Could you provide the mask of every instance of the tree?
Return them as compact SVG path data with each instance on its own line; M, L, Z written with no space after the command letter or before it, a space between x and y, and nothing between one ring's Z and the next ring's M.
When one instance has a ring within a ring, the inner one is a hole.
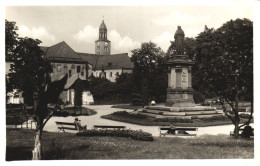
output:
M118 96L117 98L122 101L130 101L132 96L133 91L135 91L136 87L135 83L134 82L134 78L132 73L122 73L122 74L117 76L116 80L117 92L117 96Z
M82 99L83 89L83 85L80 79L77 79L74 84L75 86L74 85L75 95L74 100L75 106L80 107L82 106Z
M134 79L136 87L139 92L143 97L144 104L146 104L151 100L155 100L160 101L166 93L167 83L167 76L166 67L164 64L165 60L164 52L155 43L149 42L147 43L142 43L141 48L135 49L131 51L132 53L131 61L134 63L133 74Z
M15 32L19 29L18 28L15 24L17 23L11 21L5 20L5 51L6 49L5 54L6 61L10 61L13 59L11 59L14 52L14 50L17 46L18 42L18 34Z
M93 77L90 82L90 90L93 95L95 102L97 102L103 99L110 98L108 99L112 99L116 97L116 83L112 82L109 81L109 80L101 78L97 78Z
M50 74L52 71L51 65L49 61L43 58L44 53L42 51L38 46L42 41L32 39L27 37L23 38L18 37L17 32L15 31L19 29L15 26L15 22L10 22L6 20L6 59L12 63L8 76L10 81L7 82L7 86L12 87L9 89L17 89L21 92L23 92L25 106L28 111L31 110L31 116L36 122L36 129L35 146L33 152L33 159L41 159L41 141L42 131L47 121L51 118L53 113L57 109L51 109L46 106L50 103L56 103L59 96L64 87L67 80L67 76L58 81L52 82L51 83Z
M240 97L247 98L253 105L253 23L247 19L236 19L235 21L231 20L226 23L218 29L210 29L206 27L204 31L197 36L196 41L196 58L197 72L195 72L196 77L201 80L197 80L201 86L200 90L214 92L214 95L219 98L224 107L226 102L231 106L235 116L231 116L226 110L226 114L231 120L235 126L234 132L237 139L240 120L238 113L238 101ZM251 109L253 112L253 107Z

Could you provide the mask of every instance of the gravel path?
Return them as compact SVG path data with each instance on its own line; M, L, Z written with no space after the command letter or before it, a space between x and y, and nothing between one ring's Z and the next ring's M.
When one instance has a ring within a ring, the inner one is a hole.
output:
M140 130L151 133L154 136L159 136L159 133L158 126L144 126L133 124L122 122L114 121L106 119L101 118L102 114L103 115L111 114L113 112L125 110L129 112L133 110L115 108L111 108L112 105L86 105L86 107L93 109L97 112L97 114L90 116L78 116L78 117L81 121L82 126L83 125L87 125L88 130L89 129L94 125L121 125L126 126L127 129ZM229 133L234 129L234 125L226 125L222 126L217 126L203 127L199 127L198 130L197 134L198 136L207 135L222 135L228 137L229 137ZM54 132L58 132L57 127L55 123L56 121L69 122L74 122L74 117L68 116L70 117L52 117L47 123L44 128L45 131ZM74 131L67 131L70 132L76 132Z

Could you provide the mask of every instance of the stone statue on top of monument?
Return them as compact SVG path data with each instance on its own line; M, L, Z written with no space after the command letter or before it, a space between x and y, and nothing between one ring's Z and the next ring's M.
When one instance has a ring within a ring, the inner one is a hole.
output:
M181 28L181 26L178 26L177 32L176 30L174 37L175 39L176 51L177 55L184 55L184 36L185 36L184 32Z

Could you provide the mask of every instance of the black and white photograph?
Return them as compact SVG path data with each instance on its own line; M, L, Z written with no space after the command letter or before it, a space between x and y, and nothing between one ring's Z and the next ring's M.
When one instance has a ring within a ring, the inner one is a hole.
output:
M125 164L127 160L157 162L155 163L180 164L191 161L196 162L214 159L231 159L238 165L258 165L260 150L255 138L255 127L257 123L257 91L258 67L256 62L259 51L256 25L259 20L259 1L230 0L215 4L202 1L196 4L193 0L186 3L159 3L154 1L141 3L104 3L62 4L11 3L6 2L1 7L4 11L1 20L3 27L1 54L3 64L1 84L3 94L1 99L2 107L1 124L3 160L4 164L20 165L22 161L31 164L32 160L50 161L57 161L66 164L65 160L79 160L85 162L95 160L124 161L119 165ZM226 160L216 160L221 162Z

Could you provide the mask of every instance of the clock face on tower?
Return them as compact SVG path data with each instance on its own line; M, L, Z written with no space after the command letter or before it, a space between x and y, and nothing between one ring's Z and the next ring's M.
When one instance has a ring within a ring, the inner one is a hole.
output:
M108 44L109 43L105 42L105 46L108 46Z

